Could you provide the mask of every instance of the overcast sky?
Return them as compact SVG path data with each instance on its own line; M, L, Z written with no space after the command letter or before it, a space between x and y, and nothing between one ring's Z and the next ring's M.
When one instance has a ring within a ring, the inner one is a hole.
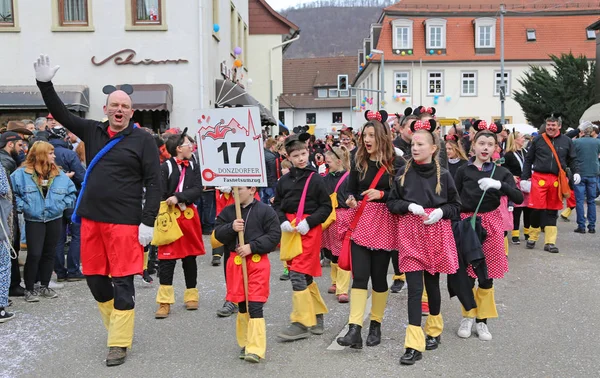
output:
M269 5L276 10L280 10L285 9L289 7L304 3L308 3L312 1L313 0L266 0Z

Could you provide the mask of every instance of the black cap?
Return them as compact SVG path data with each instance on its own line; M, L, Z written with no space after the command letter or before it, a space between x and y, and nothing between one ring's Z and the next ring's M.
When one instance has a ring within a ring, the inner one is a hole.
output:
M23 139L18 133L10 131L9 131L2 133L0 136L0 148L4 148L8 142L13 142L18 141Z

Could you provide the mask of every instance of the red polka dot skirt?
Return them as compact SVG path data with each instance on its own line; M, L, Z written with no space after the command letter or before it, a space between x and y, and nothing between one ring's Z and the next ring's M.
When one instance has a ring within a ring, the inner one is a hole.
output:
M504 228L502 216L500 210L498 209L484 213L477 213L481 218L483 227L487 232L487 237L483 244L483 252L485 257L488 270L488 277L494 279L503 278L505 273L509 272L508 259L505 253L504 238ZM474 278L478 278L470 265L467 269L469 275ZM470 218L474 213L461 213L461 219Z
M398 217L389 211L385 203L367 202L362 215L352 235L352 239L356 244L370 249L376 250L397 251Z
M499 209L502 215L503 229L503 231L512 231L514 222L512 214L513 213L508 211L508 200L507 196L501 196Z
M447 219L443 219L432 225L426 225L422 222L427 218L423 218L410 213L399 217L397 240L399 255L399 267L401 272L408 272L424 270L432 274L438 273L453 274L458 270L458 256L454 237L451 225L451 221ZM434 209L425 209L427 214L431 213Z
M355 213L355 209L339 208L336 211L336 220L330 226L330 227L323 231L322 240L322 248L325 248L331 251L334 256L339 256L341 251L342 244L345 233L349 228Z

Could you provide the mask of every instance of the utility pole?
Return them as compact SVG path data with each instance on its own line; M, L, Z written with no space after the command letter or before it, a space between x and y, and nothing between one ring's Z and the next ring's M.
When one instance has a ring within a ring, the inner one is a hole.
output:
M506 13L505 5L501 3L500 8L500 39L501 37L500 46L501 73L500 86L500 91L501 113L501 122L504 126L505 122L505 107L506 87L505 76L504 53L504 16Z

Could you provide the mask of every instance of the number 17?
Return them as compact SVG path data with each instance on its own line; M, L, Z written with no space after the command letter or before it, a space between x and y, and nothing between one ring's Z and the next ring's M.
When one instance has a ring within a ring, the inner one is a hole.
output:
M241 159L243 151L247 143L243 142L231 142L231 147L233 148L237 148L238 150L236 156L236 164L241 164ZM230 164L229 159L228 149L227 142L223 142L219 147L217 150L219 152L223 152L223 158L224 164Z

